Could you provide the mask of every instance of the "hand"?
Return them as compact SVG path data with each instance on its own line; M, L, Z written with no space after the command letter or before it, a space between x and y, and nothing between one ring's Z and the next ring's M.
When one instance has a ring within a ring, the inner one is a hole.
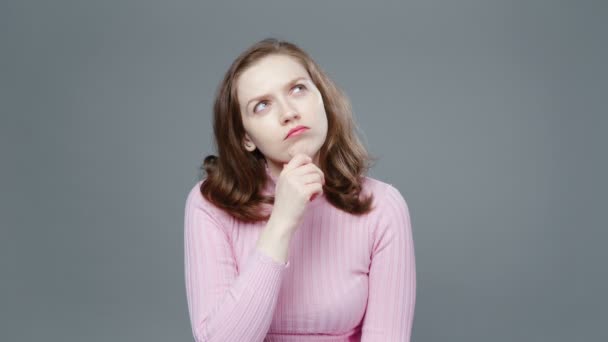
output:
M298 153L286 164L283 165L283 169L277 179L275 191L275 201L271 217L281 223L279 226L283 226L286 229L293 230L297 229L298 224L308 203L316 196L323 193L323 187L325 180L323 172L316 166L308 155L302 153Z

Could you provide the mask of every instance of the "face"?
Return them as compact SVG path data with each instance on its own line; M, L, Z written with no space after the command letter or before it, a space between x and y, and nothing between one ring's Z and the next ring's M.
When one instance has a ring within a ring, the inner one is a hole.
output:
M303 153L313 158L314 163L318 165L318 153L326 138L327 132L327 118L321 94L311 79L306 69L293 57L284 55L272 54L264 57L245 70L236 81L236 85L242 121L246 132L243 142L243 147L252 153L257 147L264 156L271 171L276 177L283 168L283 164L288 163L292 156L298 153ZM309 127L295 135L287 137L288 131L297 126Z

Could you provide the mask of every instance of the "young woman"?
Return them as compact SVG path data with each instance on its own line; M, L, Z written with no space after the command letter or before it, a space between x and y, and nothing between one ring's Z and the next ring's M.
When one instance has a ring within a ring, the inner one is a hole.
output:
M232 63L218 89L214 106L214 129L217 155L206 156L203 167L207 175L192 188L186 199L184 227L186 292L192 332L196 341L380 341L410 341L415 306L416 280L413 238L408 206L399 191L391 185L365 175L373 160L357 138L348 99L307 53L293 43L267 38L251 46Z

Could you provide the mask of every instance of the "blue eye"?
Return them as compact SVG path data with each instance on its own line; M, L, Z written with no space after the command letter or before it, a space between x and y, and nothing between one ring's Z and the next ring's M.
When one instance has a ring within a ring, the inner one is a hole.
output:
M254 112L257 112L256 107L257 109L260 104L264 104L267 102L265 101L261 101L263 102L259 102L258 105L257 104L254 108Z

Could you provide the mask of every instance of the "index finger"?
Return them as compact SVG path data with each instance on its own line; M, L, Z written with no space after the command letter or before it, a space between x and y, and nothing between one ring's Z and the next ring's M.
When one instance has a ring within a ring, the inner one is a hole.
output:
M286 164L283 165L283 170L289 170L308 163L312 162L312 159L307 155L303 153L298 153Z

